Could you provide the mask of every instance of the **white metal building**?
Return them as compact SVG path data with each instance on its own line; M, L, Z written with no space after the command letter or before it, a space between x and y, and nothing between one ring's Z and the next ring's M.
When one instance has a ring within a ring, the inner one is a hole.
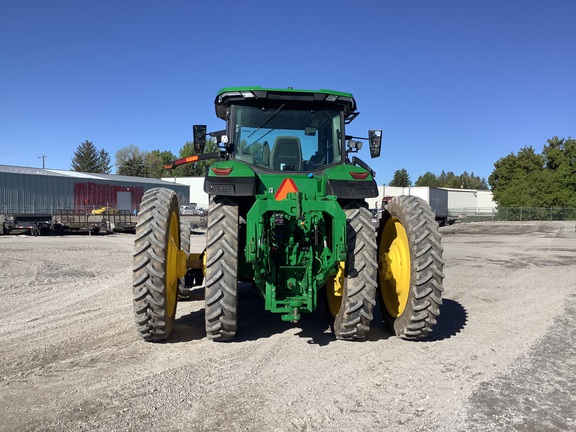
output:
M162 181L170 183L184 184L189 186L189 203L181 203L182 205L195 204L199 208L203 208L207 209L209 205L209 195L204 192L204 177L166 177L161 179Z

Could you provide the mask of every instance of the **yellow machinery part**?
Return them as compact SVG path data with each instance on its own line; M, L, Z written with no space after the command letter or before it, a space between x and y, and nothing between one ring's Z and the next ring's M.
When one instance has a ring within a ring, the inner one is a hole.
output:
M398 218L393 217L387 220L387 221L381 236L379 248L379 264L378 269L380 285L385 306L391 316L396 317L400 316L406 307L409 295L411 282L411 271L410 248L408 236L404 227Z
M338 267L337 274L333 277L329 279L326 285L327 299L328 304L331 315L335 317L338 313L340 309L341 305L344 286L345 268L345 261L340 261Z
M200 269L204 270L205 268L205 253L190 253L187 260L187 268L196 270ZM202 255L204 254L204 260L202 256Z
M178 215L173 211L170 218L168 241L166 256L166 295L167 311L169 316L173 315L175 309L178 289L178 283L180 278L184 277L187 271L187 256L186 252L180 249L180 233L178 219Z

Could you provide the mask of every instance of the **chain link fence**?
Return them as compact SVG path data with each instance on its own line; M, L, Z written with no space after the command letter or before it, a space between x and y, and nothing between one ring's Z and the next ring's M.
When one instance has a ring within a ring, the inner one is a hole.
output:
M551 207L547 208L541 207L500 207L496 208L474 208L452 209L449 212L449 219L461 222L508 221L553 221L576 220L576 208L567 208Z

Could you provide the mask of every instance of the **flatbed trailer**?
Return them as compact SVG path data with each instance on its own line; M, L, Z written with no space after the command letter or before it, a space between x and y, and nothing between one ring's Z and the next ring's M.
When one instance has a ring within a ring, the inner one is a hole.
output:
M134 233L135 231L137 220L137 216L128 210L119 210L105 215L105 219L106 218L110 229L113 231L125 232Z
M14 232L24 233L28 233L35 236L44 235L48 234L52 225L52 215L45 213L16 213L5 218L3 224L3 234L10 234Z
M95 215L93 214L87 213L83 210L57 210L54 215L53 220L53 225L58 235L68 232L97 234L101 232L105 232L109 230L109 225L104 214Z

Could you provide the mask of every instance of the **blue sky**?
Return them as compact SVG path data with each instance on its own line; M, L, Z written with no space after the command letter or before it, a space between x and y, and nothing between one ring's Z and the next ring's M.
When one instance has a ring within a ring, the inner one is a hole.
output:
M172 1L0 0L0 164L42 167L42 154L47 168L69 169L73 153L81 142L88 139L113 157L119 149L133 144L143 150L170 150L176 154L186 141L192 141L192 124L207 124L209 130L223 129L223 123L215 117L213 104L216 93L222 87L250 85L312 89L325 88L354 93L361 114L346 132L365 137L368 129L383 129L382 157L371 161L366 148L359 154L376 170L378 184L389 183L395 170L406 167L413 181L427 171L472 172L487 179L496 160L529 145L539 151L551 136L576 136L576 0L512 0L300 1Z

